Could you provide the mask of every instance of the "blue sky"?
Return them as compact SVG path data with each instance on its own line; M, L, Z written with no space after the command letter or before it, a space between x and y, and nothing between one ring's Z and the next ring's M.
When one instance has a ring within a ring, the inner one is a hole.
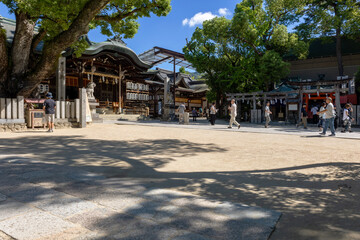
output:
M168 16L162 17L153 16L150 18L143 18L139 20L140 26L139 30L133 39L125 39L125 41L131 49L132 49L138 54L150 49L155 46L166 48L175 51L181 52L186 43L186 38L191 38L193 32L197 26L201 26L201 21L212 17L222 15L231 18L237 3L241 2L241 0L172 0L172 10ZM90 39L95 42L105 41L107 37L100 34L99 30L92 30L89 34ZM14 15L9 15L8 11L4 5L0 3L0 15L14 19ZM171 66L163 65L164 68L171 69Z

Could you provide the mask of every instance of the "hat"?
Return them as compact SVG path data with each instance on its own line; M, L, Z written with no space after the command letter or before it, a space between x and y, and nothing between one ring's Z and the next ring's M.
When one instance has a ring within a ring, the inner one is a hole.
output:
M51 92L48 92L46 95L46 97L51 98L53 97Z

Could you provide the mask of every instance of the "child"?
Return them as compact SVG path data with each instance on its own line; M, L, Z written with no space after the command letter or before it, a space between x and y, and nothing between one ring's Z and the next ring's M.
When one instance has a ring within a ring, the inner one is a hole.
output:
M45 112L46 122L47 120L49 130L47 131L49 132L53 132L54 126L55 116L56 102L51 98L53 97L51 92L48 92L46 95L46 99L43 105L43 109Z

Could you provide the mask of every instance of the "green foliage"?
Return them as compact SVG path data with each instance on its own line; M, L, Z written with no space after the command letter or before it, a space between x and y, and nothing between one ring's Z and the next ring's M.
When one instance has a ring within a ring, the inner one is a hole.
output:
M118 36L124 38L133 38L137 32L139 27L137 20L143 17L150 17L151 13L157 16L165 16L170 12L171 8L170 4L171 0L109 0L109 2L103 10L96 15L88 27L88 29L83 29L85 34L91 29L98 27L101 29L101 33L107 36ZM83 10L85 6L91 0L0 0L8 7L11 12L17 12L19 11L27 13L37 24L40 28L46 32L46 38L43 40L50 40L57 37L58 35L67 30L74 22L74 21ZM84 43L76 43L77 48L80 49L84 46Z
M186 71L184 67L180 67L179 72L181 73L185 73Z
M74 43L71 47L74 51L74 53L76 57L80 57L85 50L89 47L89 45L85 38L81 38L80 40Z
M260 62L258 72L259 79L258 83L260 89L264 89L269 92L271 85L271 84L276 83L281 79L285 77L289 74L289 68L290 64L283 61L282 58L279 53L276 52L272 50L269 51L268 50L260 60Z
M360 22L360 2L356 0L348 0L344 1L332 0L308 0L305 10L304 22L302 23L296 28L302 38L308 40L312 38L320 35L325 36L334 36L336 33L336 29L339 29L341 34L350 37L358 37L360 32L359 30Z
M282 60L283 56L291 54L299 58L306 58L308 51L308 44L299 40L299 37L293 33L289 33L286 26L295 22L299 17L301 12L305 6L302 0L244 0L236 6L234 15L231 20L221 17L216 18L204 22L202 28L197 28L188 44L183 49L186 59L191 62L198 72L205 73L210 90L209 97L215 97L218 101L224 96L226 92L244 92L262 90L270 90L271 86L287 75L289 70L289 65Z

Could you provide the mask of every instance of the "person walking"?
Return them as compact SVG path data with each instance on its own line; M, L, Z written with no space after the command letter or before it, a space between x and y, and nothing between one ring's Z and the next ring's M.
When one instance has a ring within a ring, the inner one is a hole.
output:
M48 92L46 95L46 99L43 104L43 109L45 112L45 116L49 130L48 128L48 132L52 132L54 131L55 113L56 106L56 102L52 99L53 97L51 92Z
M300 123L296 126L298 127L302 125L304 126L304 129L307 129L307 122L308 114L306 110L306 104L303 104L302 108L301 109L301 123Z
M325 113L317 115L319 116L319 124L318 122L319 131L322 132L324 127L325 121ZM324 111L326 108L326 102L323 102L321 106L319 111Z
M186 108L185 103L181 103L177 110L178 110L179 114L179 124L184 124L184 116Z
M213 102L210 108L210 121L211 125L215 125L216 117L217 110L216 108L216 104L214 103Z
M230 112L230 118L229 127L227 128L232 128L232 125L235 124L238 128L238 129L240 128L240 124L236 121L237 111L237 105L235 103L235 99L233 99L231 100L231 104L228 108L228 109Z
M195 108L193 108L192 112L193 122L196 121L198 120L196 119L197 117L197 112Z
M325 110L321 111L318 112L318 115L325 113L325 125L323 129L323 132L319 134L322 135L326 135L326 132L328 128L329 126L332 134L328 136L336 136L334 124L335 115L334 114L334 107L332 103L332 99L331 97L327 97L326 100L327 105Z
M268 126L271 120L270 115L271 114L273 113L270 111L270 102L268 102L266 103L265 112L265 119L266 123L265 124L265 128L268 128Z
M345 133L347 131L351 132L351 124L352 118L350 114L350 106L351 108L350 104L347 103L345 106L343 113L343 130L340 132Z

